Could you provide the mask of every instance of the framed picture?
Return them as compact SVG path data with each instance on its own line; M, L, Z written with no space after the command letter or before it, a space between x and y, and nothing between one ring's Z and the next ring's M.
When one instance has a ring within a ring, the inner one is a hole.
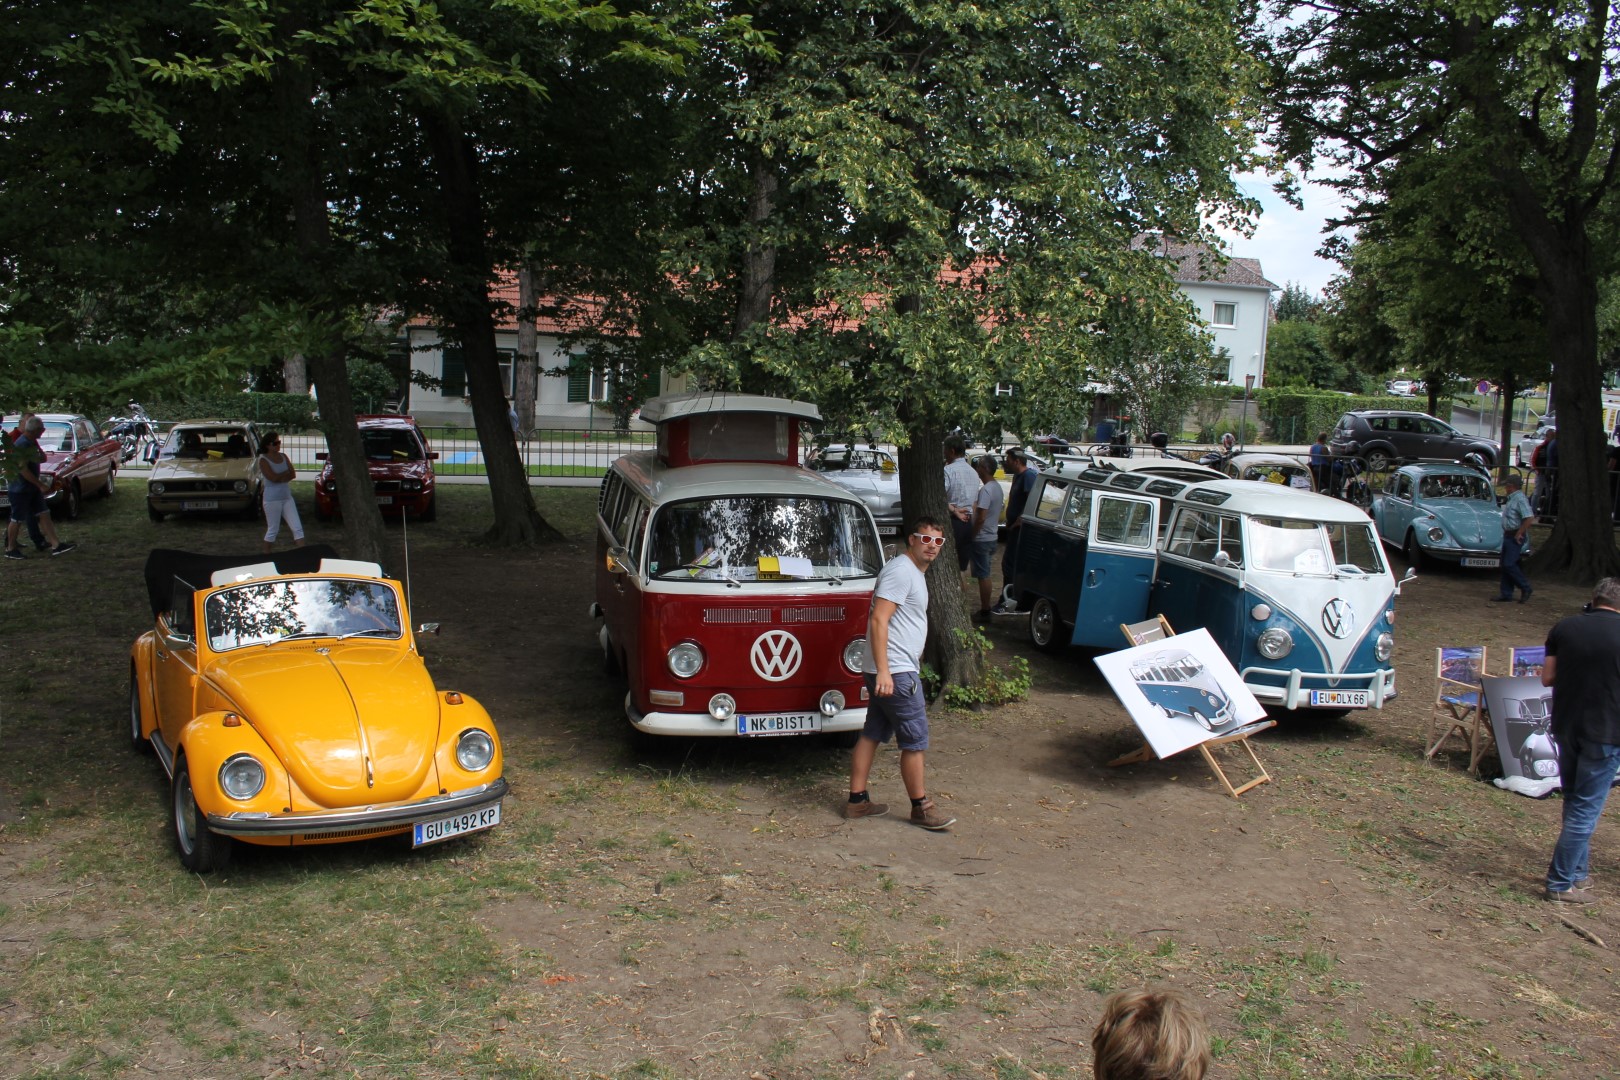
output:
M1263 718L1265 712L1206 629L1202 628L1097 657L1095 662L1157 756L1162 759Z
M1545 646L1533 646L1529 647L1513 647L1510 651L1510 675L1517 677L1539 677L1545 662Z
M1542 686L1538 676L1483 677L1482 686L1504 775L1536 781L1555 780L1559 777L1558 750L1550 730L1553 689Z

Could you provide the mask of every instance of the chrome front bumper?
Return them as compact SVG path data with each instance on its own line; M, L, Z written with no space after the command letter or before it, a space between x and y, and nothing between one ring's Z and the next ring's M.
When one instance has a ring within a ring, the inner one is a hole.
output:
M1299 708L1303 700L1309 709L1309 691L1314 690L1366 690L1369 695L1369 708L1379 708L1396 697L1394 668L1381 668L1372 672L1323 673L1302 671L1298 669L1271 669L1247 666L1239 675L1258 701L1264 704L1275 704L1291 710ZM1251 682L1251 676L1260 675L1286 678L1283 686Z
M509 790L507 782L502 777L489 784L411 802L359 808L280 814L251 813L209 814L206 819L209 830L225 835L248 837L292 836L317 833L325 835L350 831L360 833L395 827L404 827L450 814L481 809L501 802Z

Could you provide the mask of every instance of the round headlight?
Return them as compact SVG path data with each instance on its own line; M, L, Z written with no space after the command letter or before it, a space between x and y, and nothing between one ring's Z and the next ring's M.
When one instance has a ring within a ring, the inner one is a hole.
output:
M421 481L413 478L408 478L402 481L402 490L409 491L417 491L421 489Z
M1268 604L1260 603L1254 606L1251 610L1251 617L1257 621L1265 621L1271 617L1272 610Z
M702 650L695 643L683 642L671 648L667 655L668 665L672 673L679 678L689 678L695 675L701 667L704 659Z
M1278 660L1288 655L1292 650L1294 643L1290 633L1285 628L1273 627L1261 632L1257 642L1257 647L1262 656L1269 660Z
M495 748L494 740L488 733L480 729L474 728L462 732L458 738L456 749L456 759L463 769L474 772L487 768L493 759Z
M1380 634L1375 643L1375 657L1381 663L1389 660L1393 651L1393 640L1392 635L1386 632Z
M820 710L825 717L833 717L844 708L845 702L844 696L840 691L830 690L823 694L820 700Z
M246 493L248 489L248 483L244 480L238 480L233 483L233 487L236 493L241 494Z
M846 645L842 655L842 661L847 670L854 674L861 674L868 652L866 639L862 637L854 639Z
M1427 536L1431 542L1440 542L1444 540L1445 536L1444 530L1440 526L1435 526L1427 529Z
M263 789L266 781L266 773L262 764L254 757L246 753L233 755L222 764L218 774L220 787L228 797L238 800L252 799Z
M736 712L736 704L734 699L730 694L720 693L711 698L708 705L709 714L715 719L724 721L732 718Z
M149 484L149 493L156 495L162 495L165 490L165 485L161 482L153 482Z

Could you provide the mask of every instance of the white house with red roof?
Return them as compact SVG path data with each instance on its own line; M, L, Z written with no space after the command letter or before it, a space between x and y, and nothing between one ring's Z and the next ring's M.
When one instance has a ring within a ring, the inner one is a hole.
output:
M1225 351L1228 360L1224 371L1211 370L1212 380L1242 385L1246 375L1254 375L1256 387L1264 385L1264 365L1268 333L1273 311L1271 297L1280 287L1266 279L1256 258L1229 257L1223 266L1207 246L1147 235L1137 241L1137 246L1155 248L1170 266L1174 279L1192 303L1201 325L1216 347Z

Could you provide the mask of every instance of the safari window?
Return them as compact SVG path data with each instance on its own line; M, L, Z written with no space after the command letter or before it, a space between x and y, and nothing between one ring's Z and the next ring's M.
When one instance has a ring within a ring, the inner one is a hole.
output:
M1034 516L1040 520L1055 523L1060 522L1063 505L1069 491L1069 486L1048 480L1042 485Z

